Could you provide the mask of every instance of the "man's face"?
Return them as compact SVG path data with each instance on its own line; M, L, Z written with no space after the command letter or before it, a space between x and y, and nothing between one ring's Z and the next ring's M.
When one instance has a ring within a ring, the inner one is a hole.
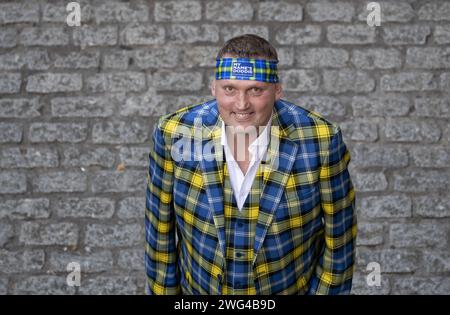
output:
M220 115L226 125L246 127L251 126L258 127L266 125L270 119L275 101L281 98L282 94L281 84L268 83L264 82L247 80L214 80L211 85L211 89L212 95L216 98Z

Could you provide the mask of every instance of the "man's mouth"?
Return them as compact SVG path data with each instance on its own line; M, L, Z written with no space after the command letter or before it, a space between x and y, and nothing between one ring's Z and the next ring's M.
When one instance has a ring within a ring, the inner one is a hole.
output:
M246 112L242 113L234 112L235 118L238 121L246 121L250 119L252 117L253 113L254 112Z

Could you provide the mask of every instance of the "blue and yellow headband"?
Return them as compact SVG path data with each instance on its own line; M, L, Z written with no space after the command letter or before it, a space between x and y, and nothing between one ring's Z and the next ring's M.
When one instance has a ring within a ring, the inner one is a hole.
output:
M216 80L232 79L239 80L252 80L278 84L279 80L277 73L277 65L278 61L271 61L262 59L246 58L221 58L216 60Z

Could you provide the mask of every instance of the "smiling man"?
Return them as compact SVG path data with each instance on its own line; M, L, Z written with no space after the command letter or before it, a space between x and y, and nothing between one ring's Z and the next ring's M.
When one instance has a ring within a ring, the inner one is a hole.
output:
M217 99L219 116L222 121L222 143L227 159L227 165L233 164L229 169L232 188L240 210L245 198L239 198L240 185L250 183L245 187L249 190L260 161L266 150L268 133L273 112L275 101L280 99L282 92L281 85L277 83L270 83L263 81L252 80L254 76L252 61L268 72L272 71L270 82L279 82L274 75L277 61L267 61L263 59L250 59L248 63L245 58L237 58L228 52L217 60L217 78L212 81L211 88L212 95ZM231 73L229 77L223 69L231 66ZM253 167L249 171L250 161ZM266 63L271 66L266 69ZM240 70L245 67L244 71Z
M228 40L218 53L215 78L211 84L213 100L184 108L161 118L153 134L153 146L150 152L146 196L146 253L147 293L152 294L349 294L351 287L355 255L356 221L354 206L354 192L347 167L350 157L338 126L318 115L282 99L282 88L277 71L278 56L274 47L264 39L255 35L244 35ZM181 142L184 152L180 155L177 149Z

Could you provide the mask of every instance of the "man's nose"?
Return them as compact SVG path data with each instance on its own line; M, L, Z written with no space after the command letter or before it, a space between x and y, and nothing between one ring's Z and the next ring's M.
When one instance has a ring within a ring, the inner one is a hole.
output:
M247 94L244 92L240 92L238 98L237 103L236 105L239 110L244 110L250 107L249 99Z

